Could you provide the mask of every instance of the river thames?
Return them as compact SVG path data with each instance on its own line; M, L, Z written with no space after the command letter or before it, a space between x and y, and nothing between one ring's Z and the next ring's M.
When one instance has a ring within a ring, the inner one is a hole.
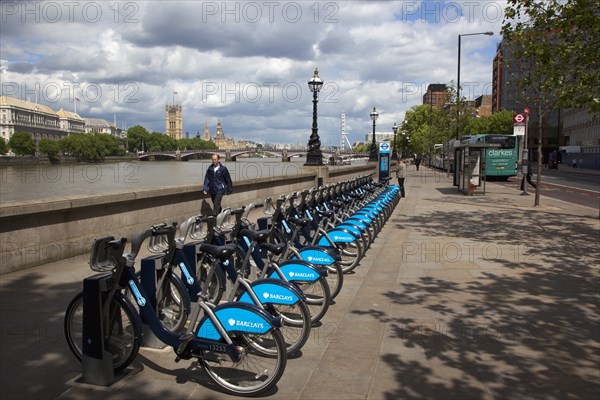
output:
M34 165L4 166L0 167L0 204L5 205L16 202L20 203L30 201L47 201L75 197L102 195L111 193L136 191L161 188L170 186L201 185L210 160L191 160L186 162L166 161L136 161L118 162L66 164L50 165L46 164ZM223 162L230 172L234 184L239 181L280 176L296 176L302 173L305 158L293 158L291 162L283 162L277 158L243 158L235 162ZM352 165L359 165L367 161L353 161Z

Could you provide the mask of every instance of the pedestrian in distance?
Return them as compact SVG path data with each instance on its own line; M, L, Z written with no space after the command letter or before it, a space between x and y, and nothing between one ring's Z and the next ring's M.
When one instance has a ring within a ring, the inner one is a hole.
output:
M404 184L406 176L406 165L401 158L399 161L398 168L396 172L396 176L398 180L398 184L400 188L401 192L401 197L404 198L405 196L405 191Z
M418 156L417 156L414 161L415 162L416 170L417 171L419 171L419 167L421 163L421 158Z
M210 193L213 206L213 214L216 215L220 213L222 209L221 206L222 199L225 194L229 195L232 193L233 187L231 177L227 167L226 167L220 163L220 158L218 154L213 154L211 157L212 163L208 168L205 175L203 187L204 194Z
M576 158L573 158L572 161L572 168L577 168L577 162Z

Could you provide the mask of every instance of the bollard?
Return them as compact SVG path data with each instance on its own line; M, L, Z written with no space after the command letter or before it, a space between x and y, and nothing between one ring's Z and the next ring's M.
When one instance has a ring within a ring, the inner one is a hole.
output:
M102 273L84 279L83 312L82 353L82 382L95 385L110 386L115 380L114 372L112 362L112 354L104 348L103 329L103 304L111 284L111 273Z
M142 259L140 264L141 280L141 286L145 292L147 301L154 307L155 311L157 307L156 294L156 270L162 269L162 255L158 255L156 256L152 256ZM142 319L143 337L142 346L157 349L161 349L167 347L164 343L158 339L146 322L142 314Z

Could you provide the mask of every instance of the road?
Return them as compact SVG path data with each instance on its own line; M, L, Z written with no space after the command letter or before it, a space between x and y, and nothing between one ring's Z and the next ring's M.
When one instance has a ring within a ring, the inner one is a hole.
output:
M597 209L600 207L600 176L592 174L581 174L573 172L572 169L561 171L543 169L542 180L541 195L553 198L558 199L575 204ZM501 184L518 189L520 190L521 180L517 178L510 178L509 182L500 182ZM527 192L534 195L535 189L533 186L527 185ZM531 181L536 182L536 175L534 174Z

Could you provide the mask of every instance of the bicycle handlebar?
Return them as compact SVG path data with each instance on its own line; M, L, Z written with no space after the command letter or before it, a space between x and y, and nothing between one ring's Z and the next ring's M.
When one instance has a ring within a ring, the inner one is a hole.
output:
M153 226L137 235L133 238L132 243L131 252L125 256L129 262L134 262L139 252L144 241L149 237L154 236L167 235L167 239L169 244L173 244L175 237L176 224L175 223L171 225L162 224Z
M202 216L194 216L189 218L180 225L179 233L180 235L179 239L185 242L185 238L188 236L189 232L194 225L203 223L215 218L214 216Z

